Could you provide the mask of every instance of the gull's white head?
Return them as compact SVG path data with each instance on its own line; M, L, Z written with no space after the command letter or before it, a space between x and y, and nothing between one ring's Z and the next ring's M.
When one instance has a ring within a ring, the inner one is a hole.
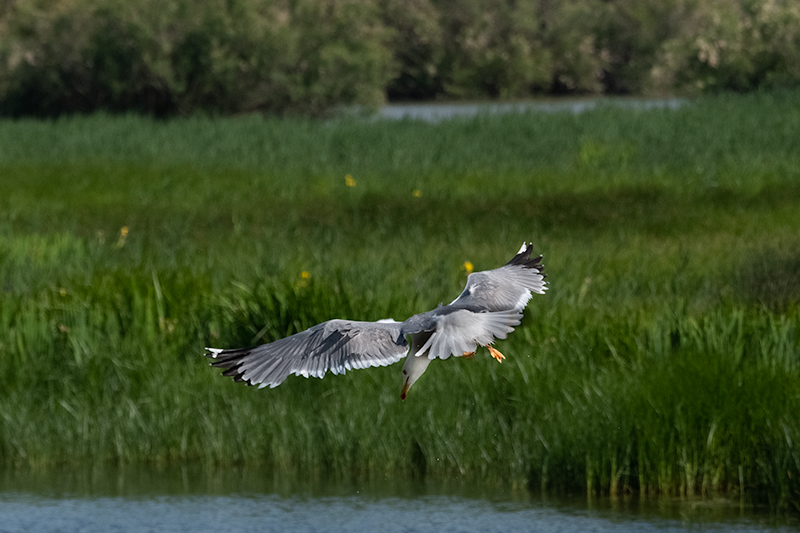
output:
M425 372L431 360L427 357L427 353L416 356L414 350L412 350L407 357L402 369L403 379L403 386L401 392L401 399L405 399L410 388L421 376Z

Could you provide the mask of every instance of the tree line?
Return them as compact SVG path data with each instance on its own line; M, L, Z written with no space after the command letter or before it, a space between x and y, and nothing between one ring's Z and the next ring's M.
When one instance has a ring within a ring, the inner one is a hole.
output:
M283 115L319 115L341 105L374 106L388 100L435 100L509 98L559 94L679 94L789 87L800 85L800 2L791 0L155 0L0 0L0 114L6 116L46 116L97 111L142 113L165 116L197 113L228 114L255 112Z

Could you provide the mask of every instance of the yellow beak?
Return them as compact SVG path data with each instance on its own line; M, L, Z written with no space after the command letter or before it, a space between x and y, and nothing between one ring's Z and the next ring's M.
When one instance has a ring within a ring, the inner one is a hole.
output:
M406 379L403 386L401 390L401 394L400 395L402 401L406 398L408 391L410 387L408 378L406 378Z

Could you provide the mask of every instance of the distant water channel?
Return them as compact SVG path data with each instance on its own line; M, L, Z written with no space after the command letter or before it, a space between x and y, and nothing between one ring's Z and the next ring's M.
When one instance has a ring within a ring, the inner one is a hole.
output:
M296 483L257 472L236 470L209 474L201 471L179 470L155 471L135 470L65 471L42 474L20 472L0 473L0 532L61 532L65 533L120 532L397 532L510 532L535 531L543 533L717 531L723 532L798 531L800 521L790 515L772 515L765 509L722 499L682 499L595 498L543 498L524 491L467 489L462 486L426 483Z
M687 104L688 100L680 98L659 98L655 99L628 97L594 97L590 98L577 98L547 99L496 103L490 102L468 103L402 103L385 105L377 113L378 117L386 119L410 119L434 122L461 117L515 113L544 113L567 112L578 114L605 106L639 110L662 109L677 109Z

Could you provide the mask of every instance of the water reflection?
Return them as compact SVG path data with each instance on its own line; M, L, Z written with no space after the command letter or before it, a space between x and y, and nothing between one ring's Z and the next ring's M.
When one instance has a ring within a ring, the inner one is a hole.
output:
M522 531L561 532L682 531L688 528L710 531L796 531L799 524L791 516L775 517L760 509L725 500L636 499L540 498L521 491L490 490L484 491L458 484L402 483L384 481L339 483L297 482L257 472L236 470L206 472L200 469L149 470L145 469L46 472L6 472L0 475L0 532L42 531L79 532L212 531L295 531L479 532Z
M458 117L468 117L483 114L497 114L535 112L540 113L569 112L577 114L596 109L603 106L641 110L658 109L677 109L689 102L684 98L666 98L654 99L619 97L613 98L608 97L600 98L585 98L542 99L538 100L498 103L432 103L410 104L392 104L382 107L378 112L379 117L387 119L411 119L435 122Z

